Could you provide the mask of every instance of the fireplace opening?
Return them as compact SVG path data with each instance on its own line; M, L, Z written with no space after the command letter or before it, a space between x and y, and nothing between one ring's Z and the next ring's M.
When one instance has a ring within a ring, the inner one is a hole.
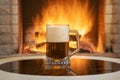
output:
M19 41L21 44L19 44L19 53L41 53L39 52L45 53L46 49L45 42L46 25L49 24L66 24L70 25L70 29L73 30L77 30L79 31L80 39L80 52L104 52L105 50L105 19L104 21L105 15L105 0L20 0L20 11L21 17L20 17L22 26L21 24L20 29L22 30L19 30L20 34ZM75 48L75 42L73 41L70 42L70 47L73 48Z

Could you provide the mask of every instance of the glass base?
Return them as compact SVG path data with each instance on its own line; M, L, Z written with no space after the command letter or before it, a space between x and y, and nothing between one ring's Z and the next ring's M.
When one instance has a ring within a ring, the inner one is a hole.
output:
M50 69L51 68L69 68L70 66L70 60L68 59L54 59L47 57L46 58L46 63L45 61L46 67L46 68Z
M48 63L45 67L46 72L51 72L49 71L56 72L58 73L52 73L55 75L60 75L63 76L61 75L65 76L67 75L68 76L76 76L77 74L70 69L70 66L66 65L48 65Z

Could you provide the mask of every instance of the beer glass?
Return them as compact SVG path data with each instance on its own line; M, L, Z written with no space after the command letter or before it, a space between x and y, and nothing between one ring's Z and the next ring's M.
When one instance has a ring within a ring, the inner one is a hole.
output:
M76 30L72 30L72 32L69 28L69 25L47 25L46 28L46 63L47 67L54 66L54 65L58 65L63 67L71 65L70 64L70 56L71 56L77 52L78 52L79 48L79 34ZM71 53L69 50L69 40L70 32L74 33L76 34L77 44L77 49L73 52Z

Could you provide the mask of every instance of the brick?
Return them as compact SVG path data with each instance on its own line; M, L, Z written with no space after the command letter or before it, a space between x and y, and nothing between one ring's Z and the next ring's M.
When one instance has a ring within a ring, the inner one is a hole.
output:
M14 34L13 37L13 43L18 43L18 34Z
M5 51L1 50L3 51L0 50L0 55L8 55L12 53L11 51Z
M112 15L105 15L105 21L108 25L108 23L112 23Z
M4 45L9 44L18 43L18 36L14 34L11 34L7 33L9 34L2 33L4 34L0 34L0 44Z
M120 0L106 0L106 4L112 4L112 5L116 4L120 4Z
M120 13L120 9L117 10L113 9L112 8L112 13L111 14L115 15L119 15Z
M0 0L0 4L10 4L10 0Z
M107 14L117 15L115 14L119 15L120 13L120 5L118 4L106 4L106 14Z
M10 14L11 13L10 6L8 5L0 5L0 14Z
M14 4L14 5L18 4L19 0L0 0L0 4Z
M120 24L120 16L116 14L114 15L106 15L105 19L106 17L105 21L106 19L106 23L108 23L112 24L110 23L115 24Z
M114 33L119 34L120 34L120 25L114 25L114 30L113 28L114 32Z
M110 3L116 4L120 4L120 0L109 0L112 2Z
M111 43L111 40L113 40L113 34L106 34L106 43Z
M0 14L18 14L18 5L11 5L13 6L7 5L0 5Z
M106 4L119 4L120 2L120 0L106 0Z
M106 0L106 4L111 4L113 2L110 0Z
M113 53L117 53L120 54L120 44L113 43L115 44L112 44Z
M11 45L7 44L9 45L0 45L0 55L4 55L11 54L15 53L18 49L18 45L17 47L16 44L9 44Z
M12 4L14 4L14 5L18 4L19 0L11 0Z
M11 27L11 25L0 25L0 33L9 33L13 31Z
M19 10L18 5L13 5L12 8L12 14L18 14L18 8Z
M108 4L106 4L106 8L105 11L106 9L106 14L112 14L113 9L112 11L112 5Z
M112 24L106 24L105 31L106 34L109 34L114 33L113 28L116 27Z
M7 44L12 44L13 42L13 40L12 35L6 35L5 33L1 33L0 36L0 44L4 45Z
M20 25L12 25L13 31L14 34L18 34L19 26Z
M11 24L11 16L9 15L0 15L0 24Z
M18 23L18 15L12 15L12 24L17 25Z
M113 38L113 42L117 44L120 44L120 34L114 34Z
M120 4L113 4L112 7L113 10L120 10Z
M111 47L112 43L107 43L106 41L106 48L108 49L112 47L112 45Z
M0 33L9 33L14 34L12 33L17 34L18 34L18 25L0 25Z

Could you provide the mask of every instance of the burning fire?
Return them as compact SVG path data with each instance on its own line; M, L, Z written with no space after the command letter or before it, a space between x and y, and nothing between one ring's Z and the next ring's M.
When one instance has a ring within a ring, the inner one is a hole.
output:
M48 8L43 9L42 15L43 15L42 25L41 26L45 27L47 23L48 24L69 24L71 29L76 30L78 30L81 35L83 36L90 31L92 26L93 26L94 15L92 14L92 10L89 9L89 3L88 5L89 1L88 3L89 0L86 0L86 2L82 3L81 0L58 0L54 1L48 0L48 4L49 3L47 7Z
M41 46L42 45L41 43L44 43L46 39L45 38L46 28L46 24L68 24L70 25L70 29L77 30L79 31L79 33L81 36L80 40L88 43L90 42L89 40L85 38L85 34L86 34L92 29L94 20L94 14L92 12L93 10L89 8L89 0L84 0L86 1L80 0L48 0L48 2L47 6L43 8L42 12L38 13L37 14L35 18L33 20L34 28L33 33L34 31L34 35L33 38L35 42L33 43L39 45L42 47L41 48L37 48L35 44L34 47L30 47L33 48L30 50L40 51L45 52L46 50L45 45ZM75 42L71 42L74 43L69 45L73 47L75 46ZM29 48L30 48L28 44L24 49ZM42 18L41 16L42 14Z

